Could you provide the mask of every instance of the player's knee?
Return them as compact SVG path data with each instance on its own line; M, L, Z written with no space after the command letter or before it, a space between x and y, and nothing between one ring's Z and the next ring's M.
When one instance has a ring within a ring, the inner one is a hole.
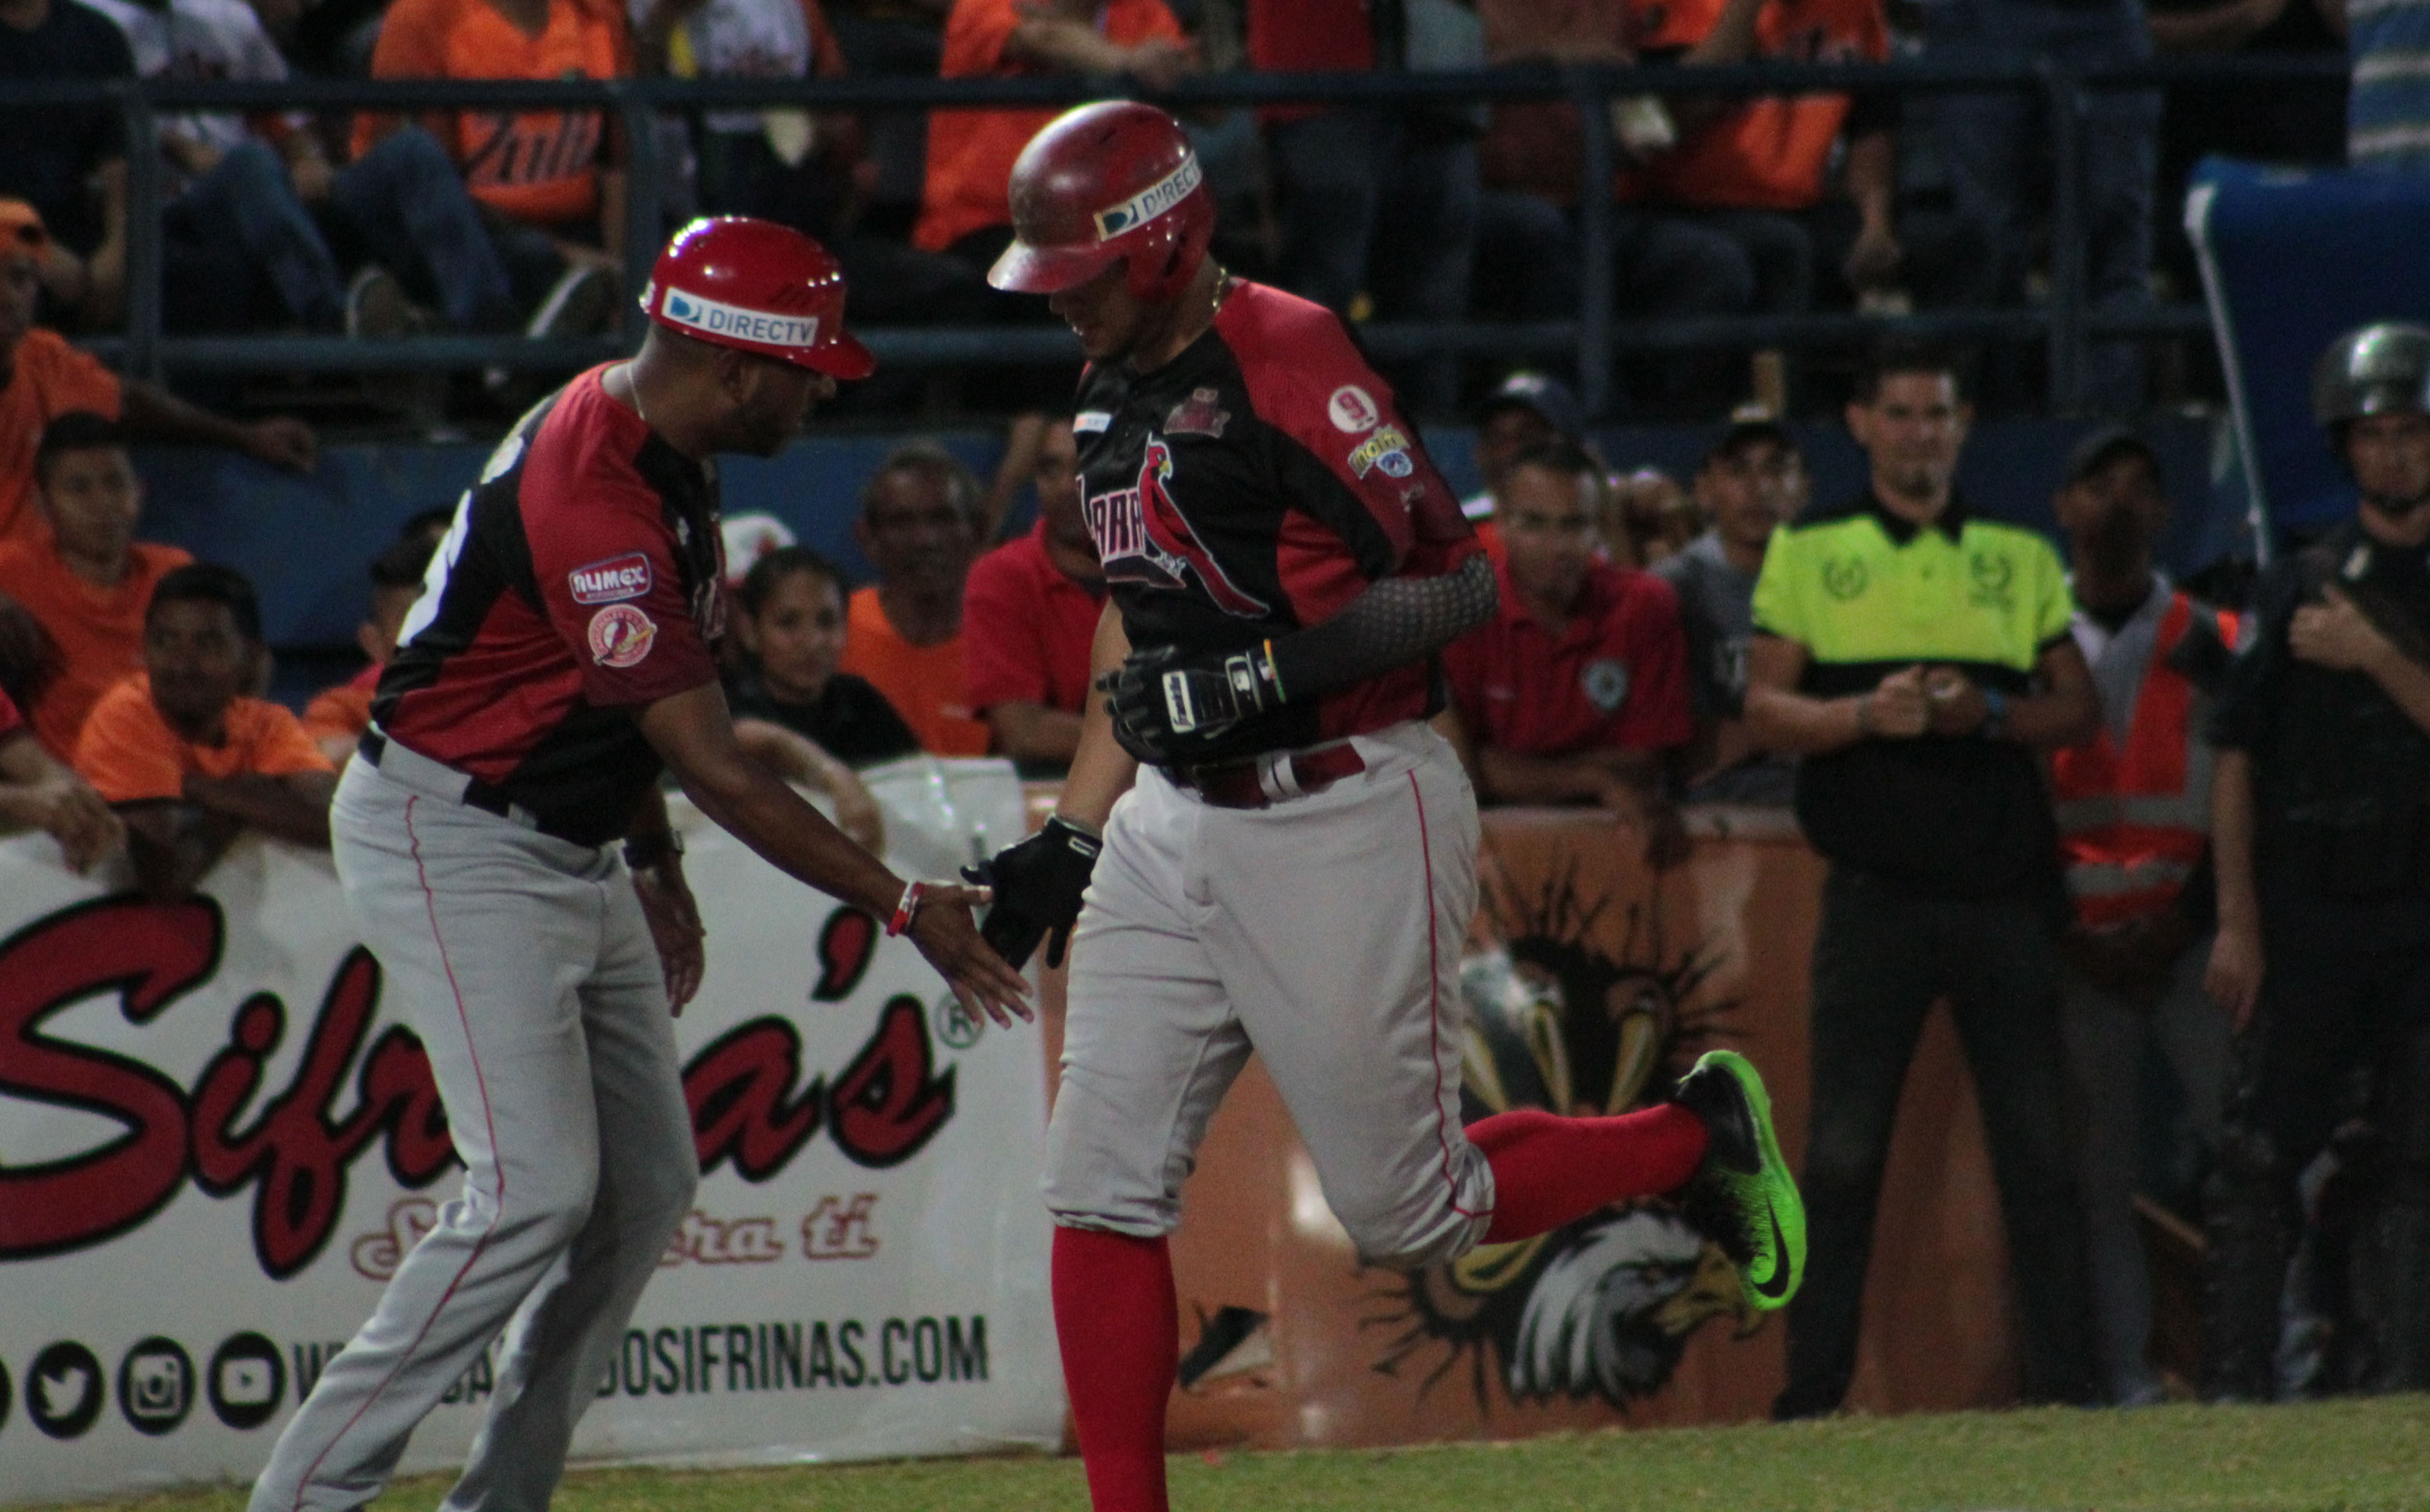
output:
M1406 1272L1450 1263L1473 1248L1485 1226L1484 1219L1460 1211L1446 1200L1338 1213L1364 1263Z

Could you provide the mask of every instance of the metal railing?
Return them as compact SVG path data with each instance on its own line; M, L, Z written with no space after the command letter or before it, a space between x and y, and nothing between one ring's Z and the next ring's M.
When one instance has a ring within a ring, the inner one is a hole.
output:
M661 115L772 107L854 110L1049 108L1128 93L1179 108L1313 103L1382 107L1409 102L1570 101L1583 132L1577 218L1582 295L1574 319L1546 322L1371 323L1360 328L1366 345L1386 360L1438 353L1575 358L1581 402L1598 418L1608 411L1615 353L1713 348L1848 346L1894 331L1933 340L2040 341L2045 349L2050 410L2077 410L2086 348L2094 340L2200 335L2209 324L2199 304L2094 312L2088 301L2080 132L2094 95L2172 85L2275 86L2341 78L2343 58L2254 57L2076 66L2033 58L1996 63L1778 64L1689 68L1517 67L1477 71L1199 75L1152 96L1127 79L1059 77L936 80L877 76L831 80L290 81L274 84L72 80L0 82L0 110L111 104L120 113L128 143L149 142L164 111L602 109L622 125L628 183L623 241L625 289L641 289L661 241ZM1615 308L1613 174L1619 159L1606 106L1616 96L1739 96L1867 90L1916 94L2017 91L2039 100L2052 146L2049 294L2039 306L1886 314L1624 319ZM328 336L165 336L161 323L163 171L158 152L130 151L125 334L83 343L125 372L250 374L461 369L565 370L628 351L643 317L628 304L620 336L539 341L513 336L425 336L370 341ZM872 327L858 332L884 363L913 368L1068 361L1077 354L1069 334L1048 327Z

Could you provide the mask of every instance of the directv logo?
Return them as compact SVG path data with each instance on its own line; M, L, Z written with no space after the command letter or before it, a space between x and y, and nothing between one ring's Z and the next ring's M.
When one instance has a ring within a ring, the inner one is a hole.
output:
M1094 220L1101 241L1110 240L1167 211L1201 184L1203 174L1194 154L1187 157L1173 173L1119 205L1096 213Z
M667 322L711 335L780 346L806 348L816 344L819 326L818 318L786 315L744 308L670 290L659 311Z

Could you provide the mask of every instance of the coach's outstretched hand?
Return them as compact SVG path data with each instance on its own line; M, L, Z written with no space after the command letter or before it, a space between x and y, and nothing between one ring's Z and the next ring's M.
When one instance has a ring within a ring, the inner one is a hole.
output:
M1013 970L1023 970L1043 939L1047 944L1046 966L1060 967L1101 844L1099 838L1061 817L1054 817L1037 834L999 852L992 859L963 870L966 880L992 888L994 901L981 931L986 941Z
M1023 977L982 939L973 919L972 908L989 902L985 889L924 883L920 904L907 934L945 980L965 1008L974 1014L983 1011L999 1026L1008 1027L1015 1019L1030 1022L1035 1016L1027 1001L1028 987Z

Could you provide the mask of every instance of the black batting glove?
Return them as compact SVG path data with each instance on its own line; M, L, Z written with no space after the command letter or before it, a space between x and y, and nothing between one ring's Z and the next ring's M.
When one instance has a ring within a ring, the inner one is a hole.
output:
M1203 745L1245 719L1284 702L1268 642L1237 654L1183 658L1173 646L1135 654L1100 684L1108 696L1117 736L1131 753L1152 761L1168 762L1185 756L1192 745Z
M1050 819L1040 832L997 853L990 860L961 869L967 882L994 889L993 901L980 928L983 940L1016 971L1024 968L1043 939L1047 943L1046 966L1060 967L1102 841L1080 827L1057 817Z

